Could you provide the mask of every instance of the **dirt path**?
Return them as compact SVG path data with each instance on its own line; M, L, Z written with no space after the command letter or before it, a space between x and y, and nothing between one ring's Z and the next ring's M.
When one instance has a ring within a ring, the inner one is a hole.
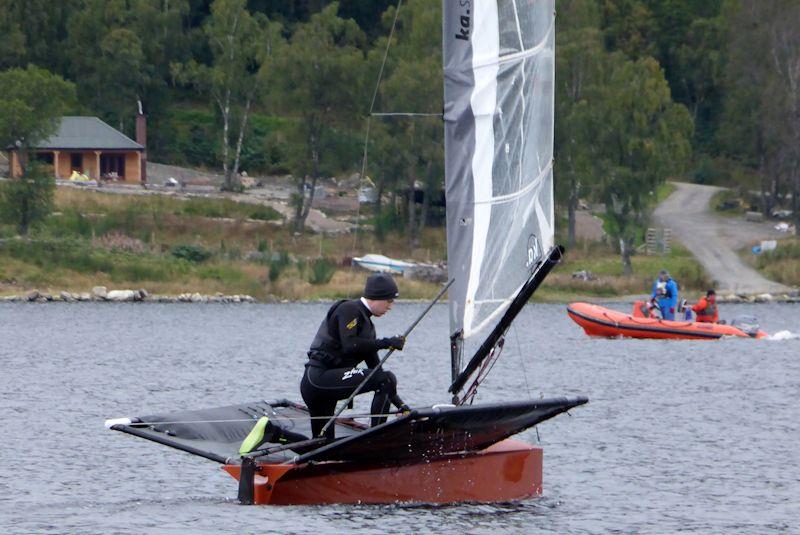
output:
M786 293L792 289L765 278L739 258L737 250L759 240L778 238L785 235L775 230L771 224L746 222L742 217L722 217L711 212L710 202L713 195L723 188L685 183L673 183L678 187L665 201L656 208L654 215L661 225L672 229L673 236L690 250L704 267L711 278L717 281L717 290L747 294L772 293Z

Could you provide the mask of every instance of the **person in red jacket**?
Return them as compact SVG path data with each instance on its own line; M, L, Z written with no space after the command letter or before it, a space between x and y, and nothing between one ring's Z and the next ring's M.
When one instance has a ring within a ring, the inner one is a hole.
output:
M696 313L696 321L700 322L717 323L719 318L716 302L716 295L714 289L707 290L706 296L701 298L698 303L692 306L692 310Z

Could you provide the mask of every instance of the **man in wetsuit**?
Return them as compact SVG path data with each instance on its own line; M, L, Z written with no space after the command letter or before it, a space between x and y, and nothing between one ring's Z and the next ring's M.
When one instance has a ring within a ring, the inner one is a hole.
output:
M322 322L308 352L309 360L306 364L300 387L302 396L309 410L314 438L319 436L327 420L322 417L334 415L337 401L347 399L370 371L357 365L363 361L370 370L379 364L377 350L393 348L402 351L405 340L402 336L377 339L371 316L380 317L390 310L398 293L397 285L388 274L375 274L368 277L362 298L354 300L342 300L333 305ZM410 410L396 393L397 382L394 373L379 369L360 392L375 391L371 407L371 426L378 425L386 421L386 414L392 404L402 411ZM334 439L334 425L326 430L326 436L329 441Z

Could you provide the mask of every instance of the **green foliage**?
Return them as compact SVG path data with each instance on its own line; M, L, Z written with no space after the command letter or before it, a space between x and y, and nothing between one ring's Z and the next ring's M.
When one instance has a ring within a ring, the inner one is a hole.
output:
M280 252L276 255L277 257L270 260L269 265L268 277L271 283L275 283L280 277L282 272L290 265L290 261L288 253Z
M212 253L201 246L190 244L181 244L172 247L171 252L172 256L194 263L202 263L211 257Z
M16 145L22 154L25 161L27 149L55 132L57 125L57 119L75 104L75 88L73 84L36 66L30 65L25 69L14 68L0 73L0 142L3 146Z
M326 258L317 258L311 262L311 272L309 278L309 283L316 285L326 284L330 282L336 270L336 263Z
M29 228L41 224L52 210L55 183L53 177L34 164L28 165L20 179L11 179L0 184L0 221L16 225L20 234L27 234Z
M181 82L210 95L220 115L222 122L220 150L225 179L223 190L234 191L240 188L237 177L243 145L252 108L262 97L263 89L270 71L270 58L282 48L281 26L270 22L260 13L253 15L247 9L246 0L215 0L211 7L211 15L206 21L203 28L212 60L210 65L197 62L193 59L185 63L173 63L172 68L173 76Z
M188 215L216 218L229 217L240 217L267 221L278 220L282 218L281 214L271 207L263 205L255 205L244 203L240 203L227 199L210 199L193 197L184 202L182 208L181 213Z
M282 149L287 159L287 165L297 182L295 224L298 231L302 230L312 201L311 195L306 195L304 187L307 176L311 178L311 194L321 173L329 174L351 165L358 158L358 144L348 141L347 128L353 124L366 99L365 70L366 64L363 51L359 48L365 44L365 35L353 20L344 20L337 15L338 3L333 3L311 17L309 22L298 25L287 47L273 58L272 68L282 75L272 79L270 96L272 102L286 113L299 117L298 123L286 133Z
M32 264L48 271L62 270L66 269L80 273L90 274L103 273L107 274L115 281L157 281L185 275L189 269L189 263L184 260L172 259L164 259L156 256L107 251L93 248L83 240L62 239L56 241L44 240L10 240L0 243L0 254L4 254L26 263Z
M765 276L769 278L791 286L800 286L800 242L796 238L791 240L782 240L776 249L762 254L756 257L756 266Z

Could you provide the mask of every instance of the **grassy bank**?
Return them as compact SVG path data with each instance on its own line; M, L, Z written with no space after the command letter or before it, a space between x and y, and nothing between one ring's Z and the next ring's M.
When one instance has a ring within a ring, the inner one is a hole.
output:
M380 242L372 231L332 237L309 233L297 236L280 225L280 215L269 207L237 203L226 199L182 198L165 196L128 196L61 188L56 191L56 210L42 227L27 239L18 238L11 227L0 228L0 295L22 294L29 290L84 292L99 284L112 288L144 289L159 294L202 293L247 294L261 300L273 298L295 300L332 299L358 295L366 274L350 268L350 257L377 251L392 257L431 262L442 261L446 255L444 228L425 229L419 248L410 248L405 237L390 233ZM659 269L666 266L684 289L703 289L708 283L701 268L683 247L675 247L671 255L660 257L633 256L634 276L623 276L619 255L604 243L582 243L569 252L540 291L539 300L562 301L591 297L605 298L646 293ZM402 297L412 299L430 298L439 290L436 284L399 279ZM596 281L573 280L572 272L586 270L598 276Z
M623 275L623 268L619 255L607 244L583 242L567 252L563 261L548 278L545 286L540 291L537 298L543 301L569 301L587 298L614 298L622 296L642 296L650 293L654 280L661 269L667 269L679 285L682 292L698 293L708 288L711 282L703 269L686 248L674 243L670 255L658 255L654 256L636 255L632 257L633 274L628 276ZM582 280L573 278L572 273L585 271L595 276L596 280Z
M789 286L800 287L800 237L791 237L779 240L776 249L759 255L754 255L748 247L739 253L744 259L752 265L765 277Z

